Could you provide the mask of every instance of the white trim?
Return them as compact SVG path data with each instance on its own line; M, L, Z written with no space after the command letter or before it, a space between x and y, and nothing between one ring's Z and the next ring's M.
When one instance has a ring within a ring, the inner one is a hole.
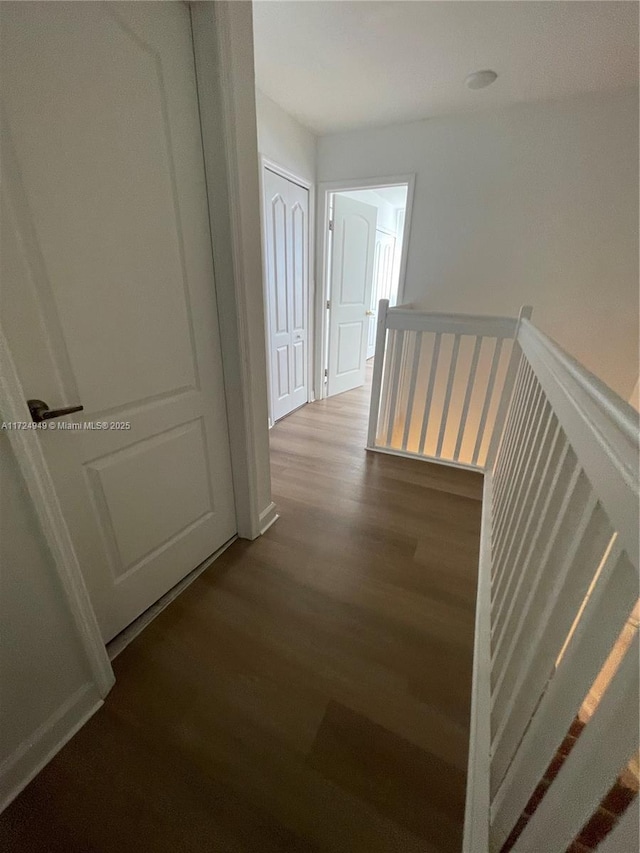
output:
M395 329L407 331L426 331L453 334L513 339L517 331L519 318L483 315L452 314L421 311L413 308L402 307L388 308L387 321L387 329Z
M273 501L260 515L260 534L262 535L278 520L279 516L276 505Z
M32 501L35 512L52 555L57 575L59 579L100 696L105 697L114 683L115 679L72 541L58 500L53 481L42 449L37 431L25 430L8 430L7 434ZM4 333L0 327L0 395L3 417L6 421L31 422L31 416L25 401L26 397L21 385Z
M53 712L38 729L26 738L18 747L0 766L0 813L6 808L103 704L94 684L88 682L82 686Z
M301 177L301 176L285 167L278 162L260 153L259 155L261 166L268 169L273 172L305 189L310 191L314 189L313 182Z
M301 177L263 154L259 153L260 170L259 175L261 237L263 277L263 288L266 340L266 357L269 368L267 372L268 398L268 417L269 429L274 425L271 380L272 373L270 361L270 314L269 310L266 253L266 233L264 217L264 170L266 169L308 191L308 249L307 338L307 402L313 402L315 398L314 378L315 356L315 227L315 183Z
M479 466L446 459L438 458L402 450L397 450L389 448L376 446L367 446L365 451L370 452L378 453L427 462L434 464L466 470L481 474L485 474L484 469Z
M262 283L263 305L265 325L265 355L267 367L267 386L268 428L272 428L275 422L273 417L272 384L272 370L270 354L271 325L269 308L267 271L266 236L264 210L264 171L265 167L263 155L259 152L259 190L260 234L262 265Z
M404 297L408 253L411 227L416 174L410 173L401 175L362 179L347 179L336 181L318 183L318 205L316 266L315 343L314 349L315 371L315 399L323 399L326 395L324 373L327 357L327 313L326 308L329 270L328 265L329 232L327 225L329 218L329 200L331 195L337 192L345 192L366 189L377 189L401 185L407 185L407 194L402 242L401 260L398 283L397 299L400 304Z
M463 853L488 853L489 849L491 738L490 724L491 702L491 657L490 653L491 631L491 538L492 516L492 474L487 472L484 479L477 595L476 600L470 732L463 844Z
M376 324L376 334L373 371L369 410L369 419L367 439L367 448L375 449L378 428L383 366L387 335L387 315L389 303L389 299L380 299Z
M247 22L237 20L236 12L245 13L244 5L230 2L190 2L195 65L198 90L217 297L219 305L220 329L238 533L243 538L253 539L260 535L260 501L258 477L258 460L268 466L268 439L261 445L256 432L264 415L251 375L266 368L264 354L266 347L253 340L258 333L264 337L264 316L258 330L249 326L249 302L253 300L255 286L249 257L254 261L256 249L246 220L257 214L260 228L259 212L248 208L260 198L249 201L246 183L251 180L246 156L240 153L240 144L237 136L239 117L244 115L242 98L247 96L244 85L242 58L233 47L233 30ZM252 350L257 344L262 353L261 363Z

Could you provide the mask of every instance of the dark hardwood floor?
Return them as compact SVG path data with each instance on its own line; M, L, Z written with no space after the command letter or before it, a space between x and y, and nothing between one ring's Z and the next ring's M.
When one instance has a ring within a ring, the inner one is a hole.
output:
M157 852L271 853L277 851L339 851L359 853L452 853L461 849L471 683L472 651L482 485L481 475L364 451L368 397L366 388L302 408L275 426L271 433L273 492L282 518L256 542L237 541L114 660L117 681L104 706L0 817L0 848L7 853L100 853Z

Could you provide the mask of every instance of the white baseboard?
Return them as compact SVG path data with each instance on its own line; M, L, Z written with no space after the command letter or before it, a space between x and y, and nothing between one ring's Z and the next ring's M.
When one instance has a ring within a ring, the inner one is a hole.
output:
M81 687L52 714L49 718L18 746L16 750L0 765L0 812L2 812L101 706L103 701L94 682L88 682Z
M275 503L271 502L267 508L260 513L259 520L260 535L263 535L279 517Z
M366 451L376 453L395 456L428 462L446 467L453 467L458 469L471 471L482 474L486 474L485 469L477 465L462 463L429 456L417 453L378 446L366 446Z
M464 829L463 853L489 853L490 804L490 770L491 652L490 619L491 597L491 565L492 475L487 471L484 480L480 550L475 622L471 715Z

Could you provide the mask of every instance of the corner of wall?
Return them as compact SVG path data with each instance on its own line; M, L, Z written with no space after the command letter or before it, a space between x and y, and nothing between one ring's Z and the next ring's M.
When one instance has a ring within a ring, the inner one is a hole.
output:
M208 185L217 293L221 316L226 318L220 325L235 493L239 536L251 539L260 534L260 517L271 506L271 489L268 430L266 353L262 287L261 233L260 228L256 112L251 3L215 2L192 5L197 73Z
M317 168L317 137L312 131L261 90L256 88L257 135L260 154L302 179L315 184Z

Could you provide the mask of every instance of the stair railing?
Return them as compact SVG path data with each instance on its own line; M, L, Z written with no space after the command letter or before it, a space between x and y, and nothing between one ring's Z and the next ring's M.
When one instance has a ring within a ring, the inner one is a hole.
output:
M517 318L433 314L380 304L368 443L369 449L430 459L444 464L474 467L485 472L476 620L464 853L565 853L576 839L604 853L638 851L637 765L639 742L639 475L638 414L529 321L530 309L523 309ZM621 778L633 781L624 789Z

